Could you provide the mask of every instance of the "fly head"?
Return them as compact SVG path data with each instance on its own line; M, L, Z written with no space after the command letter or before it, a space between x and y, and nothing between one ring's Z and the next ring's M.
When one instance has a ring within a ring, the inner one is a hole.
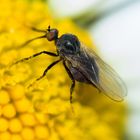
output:
M56 29L51 29L49 25L48 27L46 35L46 39L47 37L48 41L54 41L58 39L58 30Z

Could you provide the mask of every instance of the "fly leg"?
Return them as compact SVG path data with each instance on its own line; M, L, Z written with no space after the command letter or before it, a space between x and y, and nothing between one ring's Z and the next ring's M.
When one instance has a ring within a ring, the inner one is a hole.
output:
M48 66L43 73L42 76L41 76L35 80L37 81L43 78L47 73L49 69L50 69L59 62L62 60L60 59L56 61L55 61Z
M17 61L10 66L12 66L18 63L23 62L27 60L31 59L42 54L47 54L48 55L57 57L59 55L51 52L45 51L41 51L41 52L34 54L33 55L22 59Z
M75 80L72 74L66 64L64 60L63 63L63 64L69 76L72 81L71 87L70 90L70 103L72 103L72 94L75 87Z
M63 59L58 59L60 60L55 61L48 66L43 73L42 76L41 76L34 81L33 83L28 86L28 88L32 86L36 81L38 81L44 77L47 73L49 69L50 69L55 65Z

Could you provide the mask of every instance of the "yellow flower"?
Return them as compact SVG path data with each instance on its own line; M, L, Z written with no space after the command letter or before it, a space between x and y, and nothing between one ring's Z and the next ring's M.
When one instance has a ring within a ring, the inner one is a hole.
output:
M3 105L3 111L2 109L3 116L7 118L11 118L15 116L16 115L16 111L14 105L10 103L8 105L7 103L4 107Z
M35 127L35 134L38 139L48 139L49 137L49 132L48 128L44 126L39 125Z
M9 129L12 133L16 133L21 132L22 128L22 124L20 120L17 118L13 118L15 119L11 119L9 122Z
M30 101L26 98L21 98L23 99L20 99L14 102L17 112L22 113L27 112L29 109L31 105Z
M4 91L6 90L1 90L0 93L0 105L2 105L7 104L10 100L10 96L9 98L8 92Z
M22 140L22 138L20 134L12 134L11 139L12 140Z
M8 93L9 93L12 100L16 100L21 99L24 97L25 93L24 89L25 91L24 87L19 84L14 85L16 86L10 86L8 89Z
M7 119L1 117L0 120L0 132L5 131L9 128L8 127L9 124Z
M10 132L6 131L7 132L2 132L0 135L0 139L3 140L11 140L11 136Z
M36 139L35 136L34 130L31 128L30 128L26 127L28 128L24 127L21 133L22 138L26 140L35 140Z
M22 58L30 56L43 50L54 52L56 51L55 45L51 42L49 42L45 39L38 40L34 41L26 46L22 47L20 46L26 41L40 35L40 33L35 32L30 29L30 25L42 29L46 29L50 25L55 28L59 28L59 35L69 32L78 36L78 38L88 46L95 48L88 33L76 25L69 19L62 20L61 22L54 20L46 4L40 1L33 1L31 2L19 0L1 0L0 9L1 9L0 16L1 21L0 24L0 140L47 140L45 139L54 140L66 139L69 140L113 140L119 140L122 138L124 130L125 114L125 107L124 103L115 103L112 101L99 94L96 89L84 84L76 84L76 88L73 94L73 102L72 107L69 102L69 93L71 81L70 80L62 65L58 64L48 72L47 76L36 82L29 88L27 88L35 79L41 76L46 67L56 59L49 56L42 55L25 62L9 67L9 65Z
M27 113L23 113L25 114L21 114L20 118L23 124L23 125L28 126L35 126L37 124L36 119L34 115L35 114Z

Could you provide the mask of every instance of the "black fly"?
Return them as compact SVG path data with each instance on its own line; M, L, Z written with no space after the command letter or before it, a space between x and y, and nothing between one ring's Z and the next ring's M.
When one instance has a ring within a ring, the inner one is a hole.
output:
M121 79L115 71L107 64L92 50L83 45L75 35L71 34L63 34L62 36L58 37L58 30L56 29L52 29L51 30L50 25L47 30L40 30L35 28L31 28L37 32L41 32L46 33L42 36L40 36L27 41L21 46L24 46L31 42L31 41L42 38L47 38L48 41L54 41L56 46L57 52L57 53L50 52L46 51L42 51L31 56L20 60L13 64L16 64L23 61L28 60L34 57L38 56L42 54L45 54L56 57L59 57L59 59L50 64L45 70L43 74L37 79L35 80L37 81L44 77L47 73L49 69L50 69L59 62L62 61L65 68L72 82L70 90L70 103L72 103L72 95L75 85L75 81L86 83L95 86L98 90L102 92L110 98L116 101L120 101L123 100L123 97L126 96L127 92L125 85Z

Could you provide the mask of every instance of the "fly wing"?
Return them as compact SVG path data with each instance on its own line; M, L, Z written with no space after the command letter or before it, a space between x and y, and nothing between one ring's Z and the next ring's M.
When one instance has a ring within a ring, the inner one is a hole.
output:
M116 101L122 101L125 96L126 96L127 92L126 86L117 73L107 64L91 49L86 47L86 46L81 43L81 51L80 55L72 56L74 57L69 57L67 58L72 64L75 67L94 85L103 93L110 98Z
M101 91L107 96L112 99L116 101L122 101L123 99L127 94L127 89L124 83L118 74L107 64L95 53L92 49L88 48L82 44L81 45L82 49L89 55L90 55L91 58L95 60L96 63L99 70L99 84L98 86Z
M82 47L80 50L80 53L75 55L68 55L64 56L66 57L66 61L67 60L71 63L72 67L76 69L76 70L82 74L88 83L92 84L98 88L99 82L99 71L96 63L94 59L91 57L90 56L85 50L84 51Z

